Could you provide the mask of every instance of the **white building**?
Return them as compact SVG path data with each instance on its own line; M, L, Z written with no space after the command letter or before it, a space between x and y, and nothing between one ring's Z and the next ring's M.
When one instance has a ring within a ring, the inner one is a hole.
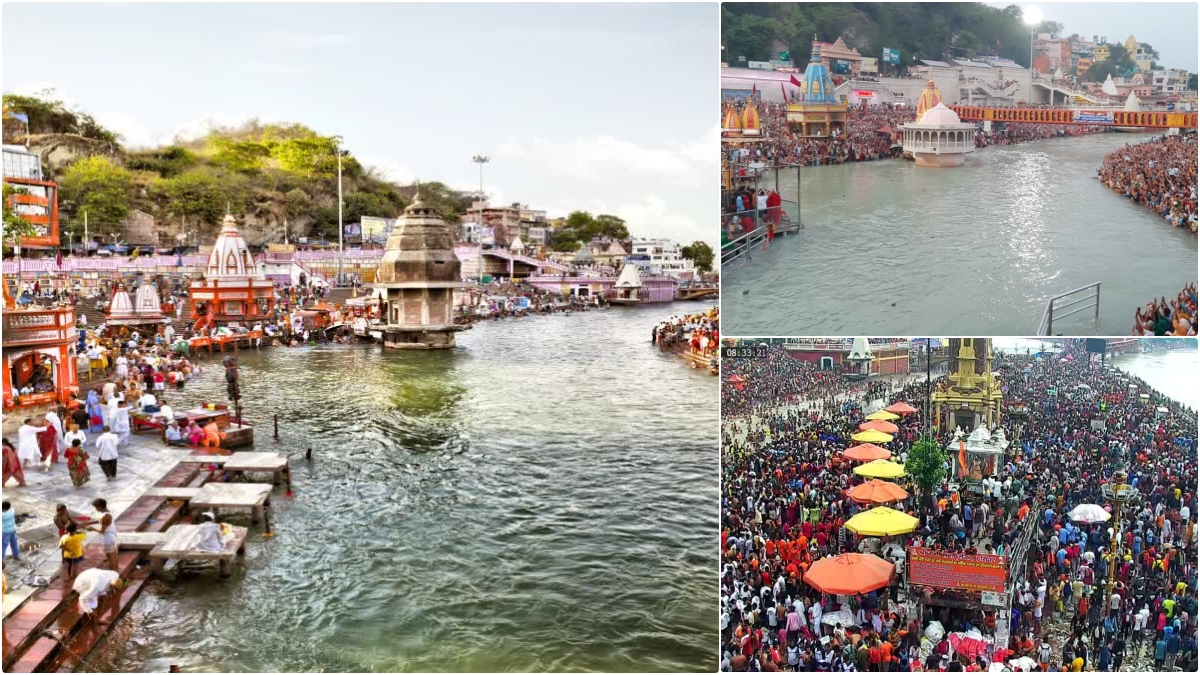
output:
M667 276L686 281L697 277L693 261L682 256L682 247L676 242L664 239L640 239L633 241L632 250L627 262L654 276Z

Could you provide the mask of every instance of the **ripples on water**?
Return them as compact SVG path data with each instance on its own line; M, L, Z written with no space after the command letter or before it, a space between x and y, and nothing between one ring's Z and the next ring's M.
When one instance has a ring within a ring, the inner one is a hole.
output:
M1194 235L1166 225L1165 221L1104 187L1094 177L1104 155L1123 144L1150 140L1147 134L1107 134L983 149L970 154L964 167L940 170L892 160L802 169L802 205L805 228L799 235L780 238L768 251L754 251L752 262L723 270L723 322L728 335L957 334L968 328L989 335L1028 335L1035 332L1048 298L1097 281L1102 282L1100 322L1095 328L1090 311L1056 322L1055 333L1124 334L1130 330L1134 308L1162 295L1172 297L1196 277L1197 241ZM788 201L796 198L794 171L780 177L780 192ZM773 174L764 181L766 187L775 187Z
M273 540L252 536L246 561L226 583L205 569L154 582L131 613L132 640L92 663L96 670L164 670L173 662L190 671L591 670L708 671L717 618L712 540L717 528L717 381L652 348L650 328L669 315L698 309L690 304L481 324L459 336L460 350L445 352L383 352L372 346L338 346L241 352L242 384L248 418L259 423L256 448L295 451L295 498L276 497ZM217 360L186 392L188 400L225 396ZM270 414L280 414L281 441L270 440ZM312 446L316 461L308 468L301 457Z

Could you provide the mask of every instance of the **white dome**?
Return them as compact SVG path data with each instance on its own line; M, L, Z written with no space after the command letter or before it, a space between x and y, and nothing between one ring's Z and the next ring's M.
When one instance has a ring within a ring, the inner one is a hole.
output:
M919 121L922 124L948 125L961 123L959 116L952 110L942 103L937 103L939 104L927 110Z
M218 276L257 276L258 272L255 261L249 252L245 241L237 230L236 223L232 215L226 215L223 221L223 226L210 254L206 268L206 275L211 277Z
M156 286L152 283L142 283L138 288L135 299L135 308L136 312L140 318L149 319L161 319L163 316Z
M118 284L110 301L107 313L108 319L124 320L136 318L133 302L129 294L122 284Z

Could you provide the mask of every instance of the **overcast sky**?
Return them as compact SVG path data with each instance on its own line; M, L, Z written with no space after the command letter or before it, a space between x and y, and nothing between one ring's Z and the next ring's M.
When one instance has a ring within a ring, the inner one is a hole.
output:
M1132 34L1139 42L1151 44L1161 55L1160 67L1182 68L1194 73L1198 71L1198 15L1196 1L1176 2L1135 2L1130 0L1111 2L1093 0L1086 2L986 2L992 6L1002 8L1014 3L1022 8L1035 7L1042 10L1044 19L1060 22L1064 27L1064 37L1076 32L1090 41L1094 35L1107 36L1110 42L1123 42Z
M717 242L719 121L712 112L718 84L711 62L718 39L718 4L595 5L515 4L71 4L5 3L3 10L3 90L27 94L49 87L123 136L130 147L167 142L178 134L202 133L208 122L233 123L249 119L303 123L323 134L343 136L347 148L364 163L385 169L394 181L439 180L459 189L478 190L478 172L471 155L491 155L483 179L492 202L522 202L561 216L574 209L613 213L627 220L634 235Z

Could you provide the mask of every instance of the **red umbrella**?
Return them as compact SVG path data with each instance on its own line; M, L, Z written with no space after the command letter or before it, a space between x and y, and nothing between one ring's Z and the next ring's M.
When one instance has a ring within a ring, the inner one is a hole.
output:
M903 415L914 413L918 411L917 409L904 402L897 402L884 409L890 412Z
M843 453L844 457L851 460L865 462L881 459L890 459L892 455L890 451L870 443L866 443L852 447Z
M910 495L903 489L891 482L875 479L865 482L846 491L849 498L859 503L882 504L899 501L906 498Z
M949 639L951 646L957 654L960 654L972 660L985 653L988 647L988 643L981 639L973 637L970 633L951 633Z
M805 582L824 593L852 595L867 592L888 586L895 576L895 567L893 563L873 555L853 553L849 553L831 557L823 558L814 563L804 577Z
M739 375L735 374L729 377L726 381L732 383L740 383L745 382L745 378Z
M892 423L882 420L871 420L859 425L860 430L875 430L889 434L894 434L898 432L898 426Z

